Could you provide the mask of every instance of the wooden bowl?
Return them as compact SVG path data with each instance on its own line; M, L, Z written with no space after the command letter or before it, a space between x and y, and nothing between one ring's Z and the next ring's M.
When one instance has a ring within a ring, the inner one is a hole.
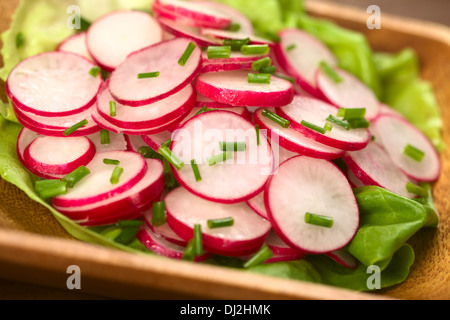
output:
M0 277L58 288L66 290L67 266L78 265L82 273L82 292L116 298L129 299L284 299L437 299L450 299L450 204L447 193L450 188L450 149L442 154L443 170L440 178L434 185L434 196L441 221L438 229L422 229L408 241L414 248L416 260L406 281L399 285L373 293L360 293L334 287L268 277L206 265L198 265L151 256L138 255L89 244L76 240L65 231L48 210L32 201L21 191L0 178ZM433 84L445 123L450 123L450 45L450 30L440 25L396 17L383 14L381 30L369 30L366 26L367 15L363 11L339 5L307 2L307 8L311 15L333 20L343 26L364 33L375 51L397 52L406 47L415 49L420 59L422 76ZM3 1L0 5L0 31L7 29L17 1ZM446 143L450 145L449 126L445 125L443 134ZM0 97L6 98L2 88Z

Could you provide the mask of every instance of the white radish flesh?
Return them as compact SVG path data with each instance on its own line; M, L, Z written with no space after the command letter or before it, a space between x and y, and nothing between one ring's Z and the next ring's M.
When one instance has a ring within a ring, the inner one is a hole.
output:
M170 242L180 246L186 247L188 243L189 242L179 237L171 228L168 223L165 223L161 225L154 225L152 221L153 215L153 214L152 210L149 210L143 214L145 223L147 227L160 237Z
M266 45L273 46L275 45L273 41L260 37L240 31L237 32L231 31L214 29L204 28L200 30L200 34L211 36L220 39L228 39L233 40L250 39L248 44L261 45Z
M96 153L99 153L113 151L127 151L127 141L122 133L118 133L108 132L109 143L102 144L101 133L99 132L94 134L86 136L94 143L96 149Z
M87 47L86 42L86 32L80 32L71 36L64 41L59 45L57 50L59 51L66 52L70 52L78 54L87 59L93 62L94 62L94 60L90 54Z
M267 220L269 220L268 214L266 208L265 209L264 196L264 191L263 191L257 195L246 201L247 205L256 213L263 218Z

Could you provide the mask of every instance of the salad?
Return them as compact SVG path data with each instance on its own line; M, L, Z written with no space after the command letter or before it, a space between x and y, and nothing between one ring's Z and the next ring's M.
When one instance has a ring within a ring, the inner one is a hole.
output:
M0 165L2 177L25 191L31 198L49 208L64 228L81 240L130 251L201 263L209 263L268 275L327 284L362 291L389 287L405 280L414 261L414 250L407 242L419 229L438 226L439 217L432 200L432 183L439 178L441 167L439 153L443 148L439 110L430 88L419 78L416 57L410 49L395 55L372 52L361 35L307 15L297 1L191 1L171 0L108 2L95 8L80 0L81 29L61 28L59 14L67 2L22 1L10 29L4 33L2 54L5 64L0 74L5 81L9 102L3 104L0 120L2 135ZM55 22L55 37L50 41L41 33L32 44L27 30L42 23L27 19L32 10L39 10L48 25ZM369 270L375 266L381 272L378 286L368 286ZM274 16L261 15L261 5Z

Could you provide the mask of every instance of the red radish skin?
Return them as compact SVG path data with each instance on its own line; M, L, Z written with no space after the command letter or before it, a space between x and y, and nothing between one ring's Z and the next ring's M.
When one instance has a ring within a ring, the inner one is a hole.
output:
M86 32L79 32L69 37L60 44L57 49L59 51L66 52L70 52L78 54L87 59L93 62L94 62L94 60L90 54L87 48L86 41Z
M195 78L201 67L201 51L199 47L195 48L184 66L179 66L178 61L188 46L191 40L184 38L176 38L176 39L165 41L136 52L130 55L111 75L109 79L109 89L115 100L125 105L132 106L141 106L149 104L168 97L184 88ZM158 77L143 79L138 79L137 75L145 72L160 72Z
M247 200L246 202L249 207L257 214L263 218L267 220L269 220L269 218L267 212L265 208L264 199L264 190L253 198Z
M294 91L292 83L286 80L272 76L270 84L261 84L249 83L247 78L248 72L239 70L240 71L232 71L213 73L204 73L199 75L195 82L195 86L198 92L204 96L215 101L236 106L259 107L279 107L284 106L292 102L294 95Z
M284 255L276 255L276 254L262 263L265 264L279 262L293 261L302 259L306 256L304 254L300 254Z
M344 248L340 249L332 252L326 253L327 256L334 260L341 265L348 268L353 269L357 268L358 264L358 260L353 256Z
M257 215L244 203L230 204L222 204L210 201L197 197L185 189L180 187L169 192L165 197L165 201L167 213L167 222L174 231L182 238L189 241L193 236L194 224L200 224L201 226L204 249L209 252L231 256L241 256L249 254L258 250L262 245L270 230L270 223ZM207 220L212 219L228 218L231 217L235 220L233 226L220 228L209 229L207 225Z
M160 148L162 144L170 140L173 134L169 131L166 131L152 135L145 135L141 136L141 138L147 146L151 147L152 149L156 151Z
M125 138L127 146L127 150L130 151L138 152L139 150L139 148L147 146L142 137L143 136L129 135L125 135Z
M141 11L119 10L105 15L93 23L88 29L86 39L86 43L89 53L100 66L105 70L111 72L121 64L126 59L129 54L162 41L163 39L163 31L158 22L149 14Z
M284 242L276 233L273 229L272 229L266 239L266 243L275 255L292 256L303 256L306 254L305 253L297 249L293 248Z
M285 243L292 247L307 253L319 254L334 251L343 247L349 243L356 233L359 222L359 211L355 197L345 175L332 162L299 156L285 161L279 168L276 174L272 176L267 185L265 192L265 203L273 229ZM329 228L309 224L304 221L304 216L306 212L327 216L333 218L333 226ZM320 198L320 201L313 201Z
M189 242L179 237L170 227L168 223L165 223L159 226L156 226L152 224L152 219L153 215L152 210L149 210L143 214L145 223L147 227L155 233L155 234L169 242L183 247L186 247Z
M42 116L55 117L62 116L73 115L90 108L94 103L102 83L101 74L94 78L89 72L96 65L77 54L56 51L39 54L26 59L17 64L8 77L6 84L6 91L8 96L16 107L22 111L29 112ZM67 75L70 75L70 81L67 81Z
M245 70L250 70L253 63L249 62L233 62L231 63L226 63L222 64L218 63L207 63L203 64L201 69L201 73L220 72L232 71Z

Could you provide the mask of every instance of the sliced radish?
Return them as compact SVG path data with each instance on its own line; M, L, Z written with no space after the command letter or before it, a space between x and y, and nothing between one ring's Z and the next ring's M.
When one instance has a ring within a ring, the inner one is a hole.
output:
M176 38L176 39L165 41L132 54L112 73L109 79L109 89L113 97L119 102L125 105L132 106L141 106L152 103L167 97L179 91L187 86L195 77L201 66L201 50L197 47L195 48L184 66L177 64L180 58L188 47L190 40L185 38ZM154 78L138 79L138 74L149 72L159 72L159 76Z
M232 112L226 111L213 111L200 114L187 121L173 133L171 147L173 154L179 158L185 165L180 170L174 169L174 175L181 185L198 196L209 200L227 203L234 203L244 201L261 192L273 168L273 155L268 140L261 136L259 147L257 143L257 137L254 125L242 117ZM208 158L224 153L220 149L220 142L240 142L245 143L245 151L231 152L231 156L227 161L211 165L207 163ZM197 181L191 166L192 159L196 161L201 177L201 181Z
M118 133L108 132L109 139L109 143L102 144L101 133L97 133L87 136L94 144L95 145L97 154L99 153L113 151L126 151L127 149L127 142L125 139L124 135L122 133Z
M267 54L260 54L246 55L239 52L232 51L230 54L229 58L211 58L213 59L208 58L207 52L203 50L202 56L202 60L204 64L219 64L240 63L244 63L253 62L268 56Z
M326 254L326 255L337 262L341 265L345 267L353 269L357 267L358 265L358 260L348 252L348 250L344 248L343 248L327 253Z
M169 131L165 131L163 132L151 135L144 135L140 138L144 141L145 145L146 145L150 146L153 150L157 151L161 146L164 143L168 141L172 138L172 133Z
M256 213L263 218L267 220L269 220L268 214L266 208L265 209L264 196L264 191L262 191L262 192L246 201L247 205Z
M206 200L196 196L185 189L180 187L169 192L165 197L165 201L167 213L167 222L176 233L183 239L188 240L193 237L193 229L196 224L200 224L203 237L203 245L206 251L214 253L232 256L242 256L257 251L263 243L270 230L270 223L257 215L244 203L230 204L222 204ZM207 224L207 220L214 219L229 218L233 218L234 226L210 229Z
M375 142L371 142L367 147L362 150L352 152L348 152L342 157L348 167L357 178L365 185L375 185L389 190L402 196L412 198L416 196L406 191L406 185L410 180L395 164L391 159L389 155L380 145Z
M305 32L297 29L287 29L279 32L280 42L274 47L274 52L278 62L287 73L294 77L301 88L313 96L318 96L315 76L322 60L332 66L337 65L337 59L333 54L320 40Z
M316 78L318 90L327 101L338 108L365 108L366 110L365 118L372 122L379 114L381 106L373 91L353 75L346 71L345 71L336 67L334 69L339 76L341 77L342 81L338 83L332 79L321 70L318 70Z
M229 63L205 63L203 64L201 69L201 73L218 72L234 71L243 70L250 70L251 68L252 63L250 62L233 62Z
M267 264L271 263L280 262L292 261L299 260L305 257L305 254L299 253L295 253L297 254L283 255L275 254L270 258L263 262L263 264Z
M299 250L292 247L287 244L278 236L276 232L272 229L266 239L266 243L275 255L292 255L297 256L304 255L304 252L300 251Z
M412 179L419 181L424 181L431 182L438 179L441 169L441 162L440 157L433 145L423 133L409 122L396 116L384 115L374 121L373 126L377 135L376 139L385 149L397 166L401 170ZM420 162L415 160L404 154L404 149L408 144L418 149L424 153L424 157Z
M274 46L275 44L273 41L257 36L253 34L249 34L241 31L236 32L225 30L212 29L208 28L204 28L200 30L200 34L211 36L220 39L226 39L237 40L250 38L249 44L253 44L264 45L266 44L270 46Z
M157 226L153 225L152 220L153 214L152 210L149 210L143 214L145 223L146 223L147 227L155 233L155 234L169 242L173 243L180 246L186 247L188 243L189 242L179 237L171 228L168 223L165 223L159 226Z
M140 210L134 210L129 213L125 213L123 212L119 214L114 216L110 216L103 218L96 219L88 218L83 219L79 220L72 219L73 221L81 226L88 227L107 226L115 224L119 221L122 220L134 220L140 218L142 214Z
M24 156L25 149L37 138L41 136L37 133L25 127L23 127L20 132L17 140L16 147L18 157L21 162L25 165Z
M199 93L206 97L216 101L236 106L251 106L255 107L260 106L280 107L289 104L292 100L294 95L294 91L292 83L286 80L272 76L270 84L248 83L248 72L244 71L226 71L228 72L208 73L201 74L196 78L195 87Z
M268 118L262 115L263 108L259 108L254 114L254 118L255 124L259 124L260 128L268 131L268 135L271 140L278 141L278 144L289 151L311 157L323 159L336 159L342 157L345 151L343 150L327 146L307 137L291 128L284 128L279 125ZM274 109L270 109L274 112Z
M147 171L147 164L145 160L140 154L127 151L115 151L96 155L92 161L86 166L90 170L90 174L79 182L65 194L52 198L52 204L59 207L81 206L90 204L110 198L120 194L131 188L140 181ZM102 163L105 158L119 161L123 171L118 184L112 184L111 181L112 174L116 166Z
M94 62L94 60L90 54L87 48L86 41L86 32L79 32L69 37L65 40L59 45L57 50L59 51L66 52L70 52L78 54L91 61Z
M101 75L95 77L90 74L90 70L95 66L92 62L76 54L64 52L48 52L42 54L36 55L26 59L19 63L10 73L6 83L6 89L8 96L16 107L22 111L29 112L43 116L59 116L72 115L87 109L92 106L102 83ZM70 80L67 79L70 74Z
M163 31L158 22L150 15L142 11L120 10L108 14L95 21L89 28L87 32L86 43L90 54L101 67L107 71L112 71L120 65L126 58L131 53L160 42L163 40Z
M86 166L92 160L96 153L95 145L86 137L61 138L57 137L44 136L38 137L26 147L23 155L26 166L30 171L38 176L45 177L57 175L65 175L70 173L80 166Z
M340 126L332 124L332 130L321 133L305 126L301 124L303 120L323 128L327 122L326 120L329 115L336 116L336 108L329 104L315 98L300 96L296 95L292 103L286 106L276 109L277 113L282 117L290 121L291 127L308 137L328 146L344 150L358 150L362 149L370 142L371 136L370 132L365 128L347 130Z
M351 170L347 169L346 174L350 184L353 188L358 188L366 186L366 185L359 180Z
M328 161L299 156L290 159L281 164L276 174L271 177L265 191L265 202L273 228L283 241L292 247L310 253L324 253L337 250L343 247L350 242L357 230L359 222L359 211L355 197L346 177L334 164ZM305 213L322 215L332 219L333 223L332 227L327 227L310 224L305 222Z

